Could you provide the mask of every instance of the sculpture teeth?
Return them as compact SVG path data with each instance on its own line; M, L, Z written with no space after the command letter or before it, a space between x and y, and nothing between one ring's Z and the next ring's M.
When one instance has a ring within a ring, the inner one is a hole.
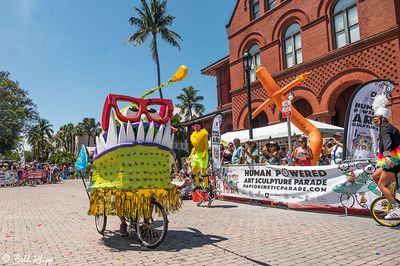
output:
M168 147L170 147L171 141L171 125L170 121L168 121L165 128L163 136L161 143L161 145Z
M145 142L153 142L154 132L154 124L155 123L151 122L150 126L149 126L145 140Z
M132 124L128 122L127 125L126 133L127 137L127 142L135 142L135 135L133 129Z
M100 141L100 137L98 136L96 136L96 148L97 154L98 154L105 150L105 143L104 143Z
M100 134L99 138L100 142L100 146L101 144L104 148L105 150L107 147L107 145L105 140L103 134Z
M118 143L123 143L127 142L127 138L125 128L123 122L120 127L120 129Z
M109 148L118 144L126 143L139 142L153 143L162 145L171 149L173 148L174 134L171 130L171 121L168 121L165 125L161 124L158 129L157 133L155 133L155 127L154 122L151 122L147 130L147 134L145 133L145 129L144 122L140 121L138 125L136 135L131 123L129 121L127 124L121 123L120 127L118 132L116 124L115 116L113 111L111 111L108 131L107 132L107 142L104 138L105 132L96 137L96 150L98 154Z
M117 131L115 117L114 111L112 109L111 113L107 135L107 146L110 147L116 145L118 141L117 138Z
M155 138L154 139L154 143L161 144L163 134L164 130L164 125L160 125L160 126Z
M171 140L169 148L172 149L173 147L174 140L175 134L173 133L171 133Z
M144 127L143 123L144 122L140 121L138 128L136 139L136 141L140 141L143 142L145 138Z

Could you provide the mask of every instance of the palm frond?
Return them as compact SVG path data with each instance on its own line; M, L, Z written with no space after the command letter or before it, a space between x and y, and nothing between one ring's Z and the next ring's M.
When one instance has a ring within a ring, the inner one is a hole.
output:
M142 44L146 40L149 35L149 32L146 30L139 30L133 34L128 40L130 42L132 42L134 46L138 46Z
M161 18L160 19L158 22L158 26L162 26L164 27L169 26L173 24L173 21L175 18L176 17L169 15L166 16Z
M180 46L177 40L182 38L176 33L172 31L171 31L164 27L160 31L162 39L166 41L171 44L171 45L180 49Z
M196 96L196 98L195 96L193 100L196 102L204 100L204 97L202 96Z
M131 25L135 25L136 26L141 27L145 26L143 24L143 20L135 17L130 17L129 20L128 20Z

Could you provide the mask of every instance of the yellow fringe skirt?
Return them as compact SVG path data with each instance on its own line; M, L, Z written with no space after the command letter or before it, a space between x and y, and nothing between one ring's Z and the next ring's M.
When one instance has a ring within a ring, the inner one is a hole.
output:
M170 189L149 189L127 190L105 189L97 189L90 194L90 208L88 214L91 215L99 215L114 216L134 218L151 218L151 213L150 202L155 201L162 205L167 213L172 213L178 210L182 205L182 201L179 189L175 187Z

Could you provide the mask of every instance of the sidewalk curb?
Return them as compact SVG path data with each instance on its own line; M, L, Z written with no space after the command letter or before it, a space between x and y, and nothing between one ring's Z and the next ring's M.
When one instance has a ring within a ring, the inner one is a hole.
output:
M262 205L268 205L266 206L285 208L297 210L308 211L337 213L342 214L346 214L346 208L337 206L327 206L312 204L288 203L280 202L276 202L268 200L259 200L229 196L219 195L218 199L226 201L230 201L248 203L256 203ZM369 209L347 208L347 215L370 216Z

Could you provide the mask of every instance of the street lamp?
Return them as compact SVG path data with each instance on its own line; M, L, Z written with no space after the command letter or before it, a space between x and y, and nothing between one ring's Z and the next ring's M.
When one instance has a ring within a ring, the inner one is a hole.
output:
M246 74L247 95L248 99L248 108L249 128L249 139L253 139L253 123L252 119L251 102L250 80L250 74L252 61L252 57L249 51L248 50L244 53L243 58L243 64L244 70Z

